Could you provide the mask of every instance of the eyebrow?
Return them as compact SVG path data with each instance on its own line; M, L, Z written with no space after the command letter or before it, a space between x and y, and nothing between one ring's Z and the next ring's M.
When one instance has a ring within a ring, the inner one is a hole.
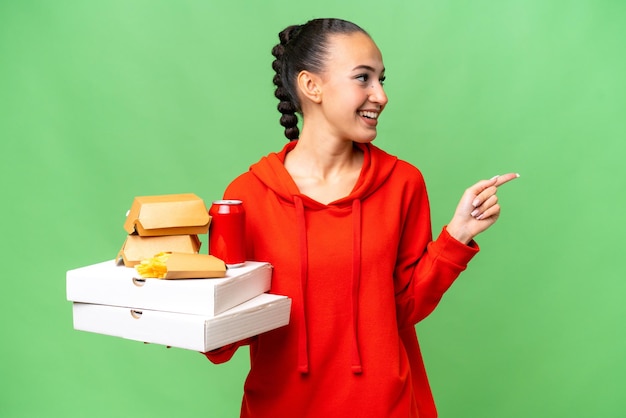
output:
M359 65L355 67L354 66L353 70L362 70L364 69L372 72L376 72L376 69L368 65ZM381 72L382 73L386 72L384 66Z

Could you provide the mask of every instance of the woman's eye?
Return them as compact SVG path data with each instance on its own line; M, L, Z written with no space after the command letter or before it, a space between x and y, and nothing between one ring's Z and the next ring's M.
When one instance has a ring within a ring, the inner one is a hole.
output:
M357 76L354 78L362 83L368 83L370 79L371 78L369 74L362 74ZM383 76L379 78L379 83L383 86L386 79L386 78L387 77Z

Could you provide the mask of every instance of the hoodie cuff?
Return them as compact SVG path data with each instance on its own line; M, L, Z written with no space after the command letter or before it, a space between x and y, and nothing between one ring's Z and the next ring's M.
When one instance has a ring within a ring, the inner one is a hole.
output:
M438 257L458 266L462 268L465 268L471 259L478 253L480 249L478 245L474 240L470 241L467 245L453 238L448 232L446 226L444 226L438 238L433 242L433 246L431 249Z

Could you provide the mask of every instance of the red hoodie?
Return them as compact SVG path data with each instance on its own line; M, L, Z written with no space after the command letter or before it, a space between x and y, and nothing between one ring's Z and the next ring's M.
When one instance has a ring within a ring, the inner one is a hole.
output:
M240 345L250 344L251 368L245 384L241 417L260 418L322 418L342 417L365 418L429 418L437 416L416 336L414 325L432 312L445 292L479 249L474 242L467 246L452 238L444 228L437 240L432 241L429 206L424 180L418 169L372 145L356 145L364 151L364 160L359 179L350 195L326 205L302 195L283 165L286 155L297 143L292 140L282 151L263 158L229 185L223 198L243 200L246 212L247 259L269 261L274 267L271 292L292 297L290 325L205 354L212 362L219 363L229 360Z

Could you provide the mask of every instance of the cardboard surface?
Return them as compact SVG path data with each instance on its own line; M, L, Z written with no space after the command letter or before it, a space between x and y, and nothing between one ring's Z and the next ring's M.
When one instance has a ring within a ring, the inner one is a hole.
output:
M157 279L142 279L134 268L119 265L113 260L99 263L71 270L66 273L66 296L69 301L146 309L193 314L208 316L214 316L269 290L271 282L272 266L268 263L251 261L247 261L243 267L226 270L226 278L165 280Z
M124 224L124 229L130 234L137 234L143 236L179 235L192 235L207 234L211 219L203 200L193 193L187 194L178 194L135 197Z
M224 261L212 255L202 254L194 254L174 253L169 256L166 262L167 272L164 279L180 279L203 278L221 278L226 276L226 265Z
M117 256L118 263L122 263L128 267L133 267L140 263L143 259L149 258L161 252L171 252L195 254L199 252L201 245L201 241L197 235L180 235L150 236L128 235L124 243Z
M268 294L262 294L219 315L212 317L111 306L79 303L73 303L73 321L75 329L145 342L159 344L203 352L209 351L240 340L287 325L289 321L291 301L288 297Z

